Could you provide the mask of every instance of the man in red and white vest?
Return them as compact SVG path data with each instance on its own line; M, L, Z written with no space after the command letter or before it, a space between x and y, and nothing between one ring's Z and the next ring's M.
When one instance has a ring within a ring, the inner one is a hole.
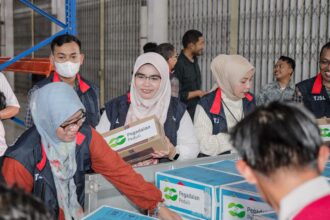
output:
M238 160L236 166L239 171L249 183L255 184L262 197L272 206L279 216L279 220L310 220L314 219L321 220L330 219L330 186L327 179L321 175L327 163L329 154L329 148L322 143L318 126L315 122L315 118L305 109L297 106L274 102L266 106L262 106L246 117L231 131L231 137L234 147L238 152L242 159Z
M313 77L305 80L301 82L296 85L295 93L292 99L297 102L302 102L305 107L314 114L315 118L330 117L330 56L330 42L327 42L322 48L320 53L319 62L320 71Z

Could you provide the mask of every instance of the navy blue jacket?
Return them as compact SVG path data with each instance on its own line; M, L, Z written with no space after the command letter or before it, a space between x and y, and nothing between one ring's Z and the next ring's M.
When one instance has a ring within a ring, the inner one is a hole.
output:
M221 95L221 91L222 90L218 89L201 98L199 105L201 105L211 121L213 126L213 130L212 134L215 135L222 132L224 133L228 132L226 117L224 110L224 107L222 103ZM255 103L254 99L252 95L248 93L244 99L243 97L243 111L244 115L246 115L253 111L255 107Z
M77 78L79 82L79 87L76 91L82 103L86 109L86 120L87 124L88 124L95 128L95 126L99 123L100 117L100 110L98 102L99 98L99 91L97 87L92 83L83 78L78 74L77 73ZM38 82L36 85L40 88L49 83L54 82L59 82L60 80L58 74L55 72L48 77Z
M16 160L22 164L30 173L34 179L32 194L42 200L54 218L58 220L59 210L56 189L50 165L42 146L40 136L35 126L33 126L21 135L15 144L7 149L4 157L8 157ZM78 202L80 203L81 207L84 207L85 192L84 194L85 182L84 175L91 172L91 160L89 148L92 132L88 124L84 124L77 136L76 160L77 166L77 170L74 176L74 180L77 188L76 190Z
M215 135L219 133L227 133L228 131L226 117L224 110L224 107L222 103L221 95L221 91L222 90L218 89L214 91L201 98L200 102L199 100L199 105L201 105L205 112L208 116L212 123L212 135ZM244 115L246 115L253 111L255 107L255 103L253 95L249 93L247 93L245 98L243 100L243 111ZM201 153L197 157L201 157L210 156L205 154ZM231 152L229 151L225 152L221 154L226 154Z
M322 83L322 78L321 74L318 74L318 75L312 78L303 81L297 84L296 86L299 90L303 98L303 103L306 108L313 113L316 118L326 117L330 117L330 100L325 87Z

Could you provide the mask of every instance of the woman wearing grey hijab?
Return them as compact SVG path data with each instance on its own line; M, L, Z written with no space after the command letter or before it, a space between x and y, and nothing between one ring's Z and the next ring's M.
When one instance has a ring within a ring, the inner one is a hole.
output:
M84 174L93 171L101 174L111 182L133 202L142 209L152 211L157 207L161 207L158 213L161 219L181 219L165 207L157 205L162 201L161 192L153 185L144 181L141 175L137 174L130 165L125 163L116 152L112 151L102 137L91 127L84 123L85 117L85 109L74 90L68 85L62 82L49 84L38 90L32 95L31 108L35 126L23 133L16 143L6 151L2 171L4 178L8 185L15 184L43 200L53 216L58 219L79 219L83 217L84 195Z

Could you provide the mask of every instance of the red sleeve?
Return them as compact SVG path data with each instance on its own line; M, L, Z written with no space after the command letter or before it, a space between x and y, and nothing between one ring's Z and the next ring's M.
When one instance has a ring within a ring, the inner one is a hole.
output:
M11 158L6 157L4 160L2 168L2 173L4 178L6 182L9 186L13 186L15 184L19 187L23 189L27 192L32 192L33 186L33 178L32 176L26 168L20 163L16 160Z
M131 166L121 159L121 158L115 151L111 150L101 135L96 131L92 127L92 139L90 147L92 165L92 169L96 172L101 174L114 185L133 202L138 206L143 209L147 209L151 210L155 208L158 202L162 201L162 195L160 191L152 184L145 181L141 175L136 173Z

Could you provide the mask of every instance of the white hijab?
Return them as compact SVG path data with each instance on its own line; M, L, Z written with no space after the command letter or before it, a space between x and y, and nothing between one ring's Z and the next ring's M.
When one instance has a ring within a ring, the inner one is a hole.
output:
M166 60L159 54L152 52L142 54L138 57L135 63L132 77L130 93L131 100L131 104L128 111L125 124L150 116L155 115L160 121L163 125L165 123L170 102L171 96L171 88L169 76L169 68ZM150 64L154 66L160 74L161 78L161 81L159 89L156 93L155 96L150 99L144 99L139 95L135 86L135 75L142 65L146 64Z
M254 72L254 66L245 58L239 55L230 55L220 54L212 60L211 65L211 70L214 78L215 78L217 85L213 89L220 87L222 91L226 96L228 98L235 101L240 100L241 98L234 96L234 87L239 84L240 80L244 77L246 73L253 69Z

